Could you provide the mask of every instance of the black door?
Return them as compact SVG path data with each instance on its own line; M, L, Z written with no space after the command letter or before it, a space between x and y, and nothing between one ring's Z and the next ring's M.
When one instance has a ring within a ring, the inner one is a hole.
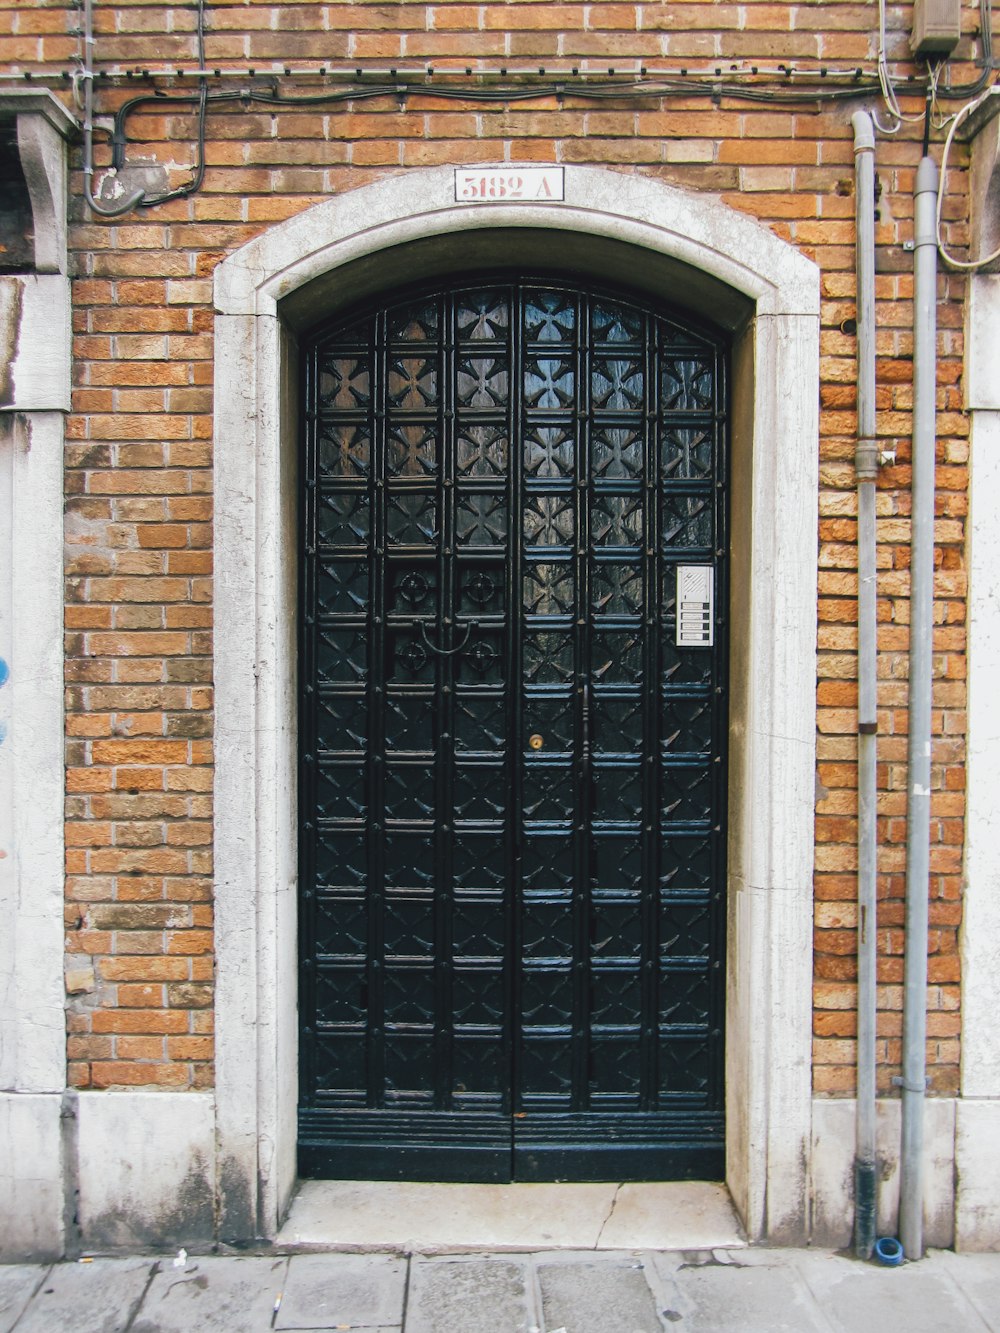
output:
M468 1180L721 1177L723 1170L723 1010L726 540L725 359L721 339L623 295L556 281L509 280L416 291L320 331L305 350L301 536L301 814L300 1171L307 1176ZM714 609L693 627L711 643L678 648L678 573L704 585L714 575Z

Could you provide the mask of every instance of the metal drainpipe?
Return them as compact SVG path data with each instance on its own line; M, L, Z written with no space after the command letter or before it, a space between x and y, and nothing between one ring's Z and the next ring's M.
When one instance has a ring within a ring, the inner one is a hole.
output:
M876 1128L876 729L876 536L875 497L878 457L876 438L875 377L874 209L875 205L874 130L871 115L860 110L853 115L856 191L857 431L855 463L858 497L858 816L857 1058L854 1244L857 1257L870 1258L876 1238L877 1210Z
M926 1077L926 1011L930 822L931 717L936 410L936 279L937 275L936 210L939 171L931 158L925 156L918 166L915 189L914 330L910 630L908 713L908 772L904 998L902 1068L902 1120L899 1234L907 1259L920 1259L923 1253L923 1136Z

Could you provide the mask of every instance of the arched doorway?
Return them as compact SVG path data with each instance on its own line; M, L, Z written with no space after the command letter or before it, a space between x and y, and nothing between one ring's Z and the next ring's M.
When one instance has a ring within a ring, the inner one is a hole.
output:
M218 266L215 281L215 593L217 754L214 833L217 983L217 1088L202 1098L214 1121L220 1233L227 1238L274 1235L296 1179L299 1032L297 1014L297 616L296 505L300 343L318 320L414 277L489 271L498 259L538 271L597 275L691 310L708 310L730 336L731 547L740 554L730 573L726 993L726 1180L750 1236L792 1243L807 1235L810 1152L811 930L814 815L818 329L819 286L816 265L761 225L713 199L637 174L568 165L564 202L457 205L450 168L408 172L340 194L263 233Z
M300 1172L305 1175L485 1180L722 1178L724 1171L723 1006L724 999L728 436L725 341L718 332L626 293L548 277L475 277L368 304L303 339L300 565Z

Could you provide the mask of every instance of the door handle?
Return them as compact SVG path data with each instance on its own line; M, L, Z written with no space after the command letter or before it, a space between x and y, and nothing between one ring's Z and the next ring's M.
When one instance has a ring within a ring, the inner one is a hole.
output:
M432 642L428 635L426 622L414 620L412 626L415 631L419 628L423 642L428 650L440 656L450 656L462 651L467 645L473 631L479 629L479 621L471 620L465 627L465 634L461 641L450 648L444 648Z

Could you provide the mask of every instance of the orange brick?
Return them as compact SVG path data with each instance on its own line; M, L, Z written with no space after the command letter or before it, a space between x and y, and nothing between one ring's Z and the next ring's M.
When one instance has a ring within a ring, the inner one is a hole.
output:
M854 315L853 144L843 107L753 104L694 96L596 101L546 95L504 106L435 97L432 86L315 110L218 106L209 119L206 181L195 195L113 221L73 215L75 406L67 424L68 574L66 619L68 950L90 954L107 992L89 1030L69 1027L72 1086L211 1086L210 1008L169 1008L183 1026L162 1026L164 988L211 984L212 602L212 273L240 245L316 200L410 168L489 161L599 162L722 198L816 260L823 287L817 709L818 791L815 858L816 1094L852 1094L856 790L855 338L840 326ZM871 16L844 6L790 9L776 4L484 3L225 5L212 10L212 59L227 62L349 59L352 64L431 61L437 71L576 63L604 76L610 64L703 62L706 69L788 62L868 63L873 58ZM886 205L878 227L878 432L900 460L879 477L880 1088L896 1070L905 825L910 453L912 422L912 277L900 245L912 235L912 186L921 126L908 124L877 147ZM931 965L944 1023L928 1026L935 1092L957 1090L964 781L968 423L963 411L961 321L966 279L957 273L940 278L939 417ZM194 14L129 4L95 12L102 60L195 62ZM68 61L76 47L67 10L20 7L0 44L6 62ZM129 119L130 151L178 163L193 162L194 107L139 107ZM942 213L951 244L967 244L966 156L957 155ZM111 81L98 81L98 115L109 115L128 92ZM904 33L892 31L890 60L903 77L911 69ZM147 1027L100 1026L137 1019Z

